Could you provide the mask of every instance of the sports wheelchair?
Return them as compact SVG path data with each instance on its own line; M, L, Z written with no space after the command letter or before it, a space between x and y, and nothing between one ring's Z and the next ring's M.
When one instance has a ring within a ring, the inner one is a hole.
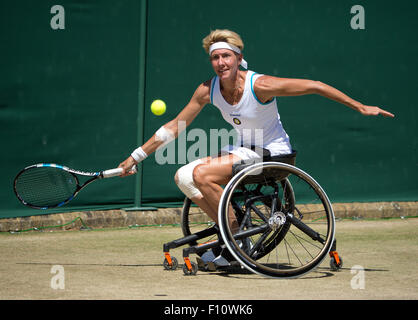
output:
M196 275L199 266L190 260L190 254L201 255L211 248L216 254L228 254L239 263L239 267L263 276L277 278L292 278L301 276L313 270L329 255L331 269L335 271L342 267L342 259L336 251L335 222L332 206L324 190L310 175L295 166L296 150L291 155L264 157L262 162L238 162L233 164L233 177L225 187L218 208L218 225L207 221L208 217L198 208L191 206L191 199L185 198L181 218L181 226L184 237L164 244L163 249L165 257L163 265L166 270L175 270L178 266L178 260L170 255L170 250L184 245L188 245L183 251L184 264L183 269L185 275ZM233 213L239 226L233 229L230 221ZM211 264L204 265L210 270Z

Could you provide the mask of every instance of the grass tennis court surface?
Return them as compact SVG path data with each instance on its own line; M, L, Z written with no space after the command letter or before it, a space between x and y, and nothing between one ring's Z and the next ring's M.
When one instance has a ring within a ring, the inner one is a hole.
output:
M335 273L330 270L328 257L319 268L301 278L285 280L268 279L251 273L198 272L196 276L184 276L180 267L175 271L164 271L162 264L164 257L162 249L164 243L182 236L180 227L171 226L155 227L63 231L49 230L0 234L2 262L0 266L0 299L175 299L195 300L230 299L236 300L281 299L418 299L418 218L381 220L338 221L336 225L337 248L344 261L343 269ZM51 281L57 274L54 266L62 266L65 289L51 288ZM182 247L170 251L182 264Z

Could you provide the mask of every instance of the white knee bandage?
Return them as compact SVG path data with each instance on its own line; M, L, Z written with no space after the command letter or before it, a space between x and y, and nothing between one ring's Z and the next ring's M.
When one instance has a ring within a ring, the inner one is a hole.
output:
M202 195L201 193L194 184L193 175L194 168L198 165L203 163L202 160L198 159L180 168L177 172L177 181L176 181L179 188L189 199L196 197L201 197Z

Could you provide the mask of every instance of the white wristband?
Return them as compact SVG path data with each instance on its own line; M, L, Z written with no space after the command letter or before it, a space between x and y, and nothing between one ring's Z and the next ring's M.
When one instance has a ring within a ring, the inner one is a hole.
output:
M139 148L135 149L131 154L131 155L137 163L138 163L144 160L148 156L140 146Z

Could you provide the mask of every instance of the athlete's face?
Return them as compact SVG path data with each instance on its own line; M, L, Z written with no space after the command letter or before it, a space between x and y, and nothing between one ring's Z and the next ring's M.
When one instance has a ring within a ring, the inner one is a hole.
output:
M211 63L213 68L215 72L219 77L221 79L226 79L236 75L239 69L239 65L241 62L242 56L237 54L231 50L227 49L217 49L212 52L210 58Z

